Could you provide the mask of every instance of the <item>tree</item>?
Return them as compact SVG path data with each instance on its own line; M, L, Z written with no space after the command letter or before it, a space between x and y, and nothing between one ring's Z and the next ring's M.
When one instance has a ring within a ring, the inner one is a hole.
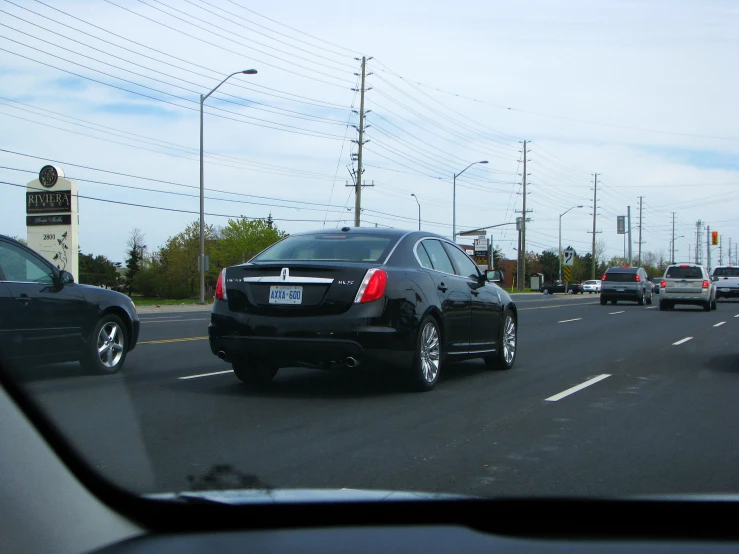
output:
M496 269L500 269L501 262L506 260L506 256L499 246L497 246L493 249L492 254L493 259L492 262L492 267Z
M556 281L559 277L559 255L551 250L546 250L539 256L539 260L541 268L541 273L543 273L545 282Z
M280 230L269 220L249 220L243 217L238 219L230 219L225 227L220 230L220 238L214 243L213 252L213 258L216 263L217 267L221 268L244 263L263 250L278 241L286 237L287 233Z
M127 270L126 277L126 284L128 288L128 294L131 294L136 276L140 271L143 258L147 247L144 243L144 235L140 229L136 228L131 231L130 237L127 242L127 253L126 266Z
M118 273L116 264L110 261L107 257L100 255L87 254L79 253L79 282L103 287L113 288L117 286L118 282Z

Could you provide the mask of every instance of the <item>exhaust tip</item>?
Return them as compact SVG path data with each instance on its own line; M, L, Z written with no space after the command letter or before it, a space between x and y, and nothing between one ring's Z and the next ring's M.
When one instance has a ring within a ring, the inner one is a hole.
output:
M217 355L220 360L226 361L227 357L225 351L221 351L218 351Z
M345 359L345 363L347 367L353 368L358 366L360 361L350 356Z

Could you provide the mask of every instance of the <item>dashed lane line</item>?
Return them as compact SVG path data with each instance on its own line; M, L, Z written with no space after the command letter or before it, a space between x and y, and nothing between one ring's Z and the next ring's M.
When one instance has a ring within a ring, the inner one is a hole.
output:
M179 377L176 379L181 380L187 380L199 378L226 374L233 373L233 370L227 370L223 371L220 371L201 374L192 375Z
M578 321L582 319L583 318L573 318L575 319L571 319L558 321L558 323L564 323Z
M618 311L609 313L608 315L614 315L618 314L625 313L625 310L621 310L623 311Z
M137 345L148 344L162 344L180 342L207 340L208 338L206 335L201 337L191 337L181 338L167 339L147 341L141 341L137 343Z
M580 384L545 399L545 401L551 402L555 402L586 388L611 376L611 374L601 374L586 381Z
M675 346L683 344L693 339L693 337L686 337L673 343Z
M719 327L725 324L726 322L724 321L720 321L722 322L719 322L713 325L713 327Z

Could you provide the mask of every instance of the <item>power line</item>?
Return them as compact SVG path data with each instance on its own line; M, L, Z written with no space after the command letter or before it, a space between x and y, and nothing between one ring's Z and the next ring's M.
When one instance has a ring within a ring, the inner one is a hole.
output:
M117 7L123 10L166 28L195 40L237 55L244 55L242 53L195 36L156 20L112 2L112 0L102 0L107 3ZM256 61L264 65L290 73L305 78L316 81L322 82L329 85L339 87L344 87L345 85L329 82L315 77L311 75L306 75L256 58L252 58ZM158 8L148 5L150 7L195 27L230 41L239 44L238 42L198 26L176 16L169 14ZM320 71L315 70L311 70L312 73L316 73L336 80L341 82L342 79ZM270 56L293 65L299 65L271 54ZM344 83L351 83L347 81Z
M58 67L0 47L0 50L74 76L139 96L191 111L197 111L198 108L186 106L160 98L131 90ZM221 118L255 126L321 138L326 138L336 140L343 140L341 136L304 129L297 127L273 122L269 122L289 129L282 129L278 127L256 123L219 114L208 111L209 115ZM181 97L124 79L54 55L33 47L27 47L90 70L155 92L191 103L198 103L193 100ZM260 119L212 106L212 109L251 119ZM0 36L2 38L21 44L17 41Z
M69 18L101 31L106 34L120 39L164 56L207 71L215 75L213 78L220 78L223 72L217 71L210 67L203 66L189 60L172 55L163 51L136 41L99 26L49 5L39 0L34 1ZM230 85L269 96L273 96L298 103L303 103L331 109L337 108L343 111L346 107L321 100L307 97L254 83L250 87L237 82L231 82ZM63 23L47 15L43 15L28 8L16 4L10 0L6 0L6 2L35 15L46 21L50 21L89 37L146 58L192 73L205 77L208 76L175 65L170 62L166 62L140 52L133 50L99 37L87 31L82 30L68 23ZM38 23L32 23L7 12L3 12L36 27ZM302 100L293 100L280 95L291 96ZM265 93L261 89L272 91L280 94Z

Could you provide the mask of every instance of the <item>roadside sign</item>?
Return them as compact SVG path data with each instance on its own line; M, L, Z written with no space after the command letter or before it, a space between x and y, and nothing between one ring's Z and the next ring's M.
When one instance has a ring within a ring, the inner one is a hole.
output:
M571 272L571 267L569 266L564 266L563 269L563 278L565 283L569 283L570 282Z
M617 216L617 233L620 234L624 234L626 233L625 226L625 222L626 216Z
M565 267L569 267L573 266L574 262L574 258L575 252L571 247L569 247L563 251L563 264Z

